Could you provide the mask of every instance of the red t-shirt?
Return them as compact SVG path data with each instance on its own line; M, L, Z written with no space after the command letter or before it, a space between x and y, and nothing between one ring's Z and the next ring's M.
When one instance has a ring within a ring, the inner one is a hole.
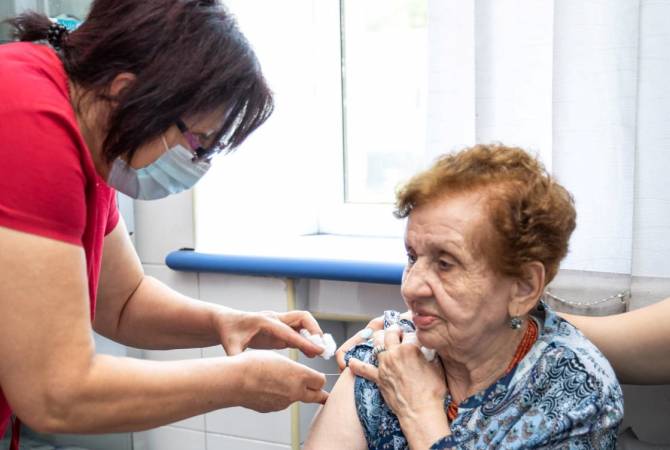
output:
M0 44L0 226L82 246L86 255L91 318L93 318L104 236L113 230L119 219L114 190L106 184L96 171L89 151L79 130L75 115L69 99L67 77L60 59L50 47L29 43ZM0 388L0 439L5 432L11 412L8 404Z

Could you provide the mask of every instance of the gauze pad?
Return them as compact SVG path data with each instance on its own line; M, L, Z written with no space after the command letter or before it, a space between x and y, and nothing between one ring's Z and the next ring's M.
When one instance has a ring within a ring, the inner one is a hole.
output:
M327 360L331 358L334 354L336 350L337 346L331 334L327 333L323 335L315 334L311 334L307 329L301 329L300 334L314 344L324 348L324 351L320 355L323 359Z
M433 361L437 352L433 349L430 349L424 346L420 346L420 350L427 361ZM403 343L409 343L413 344L418 345L418 340L416 336L416 333L412 332L404 332L403 335Z

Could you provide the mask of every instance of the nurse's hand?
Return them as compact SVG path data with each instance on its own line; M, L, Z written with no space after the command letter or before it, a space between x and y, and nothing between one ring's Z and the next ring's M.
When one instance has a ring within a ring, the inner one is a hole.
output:
M303 311L293 311L278 313L269 311L255 312L248 312L228 309L216 314L214 320L216 329L227 354L232 356L242 352L247 348L262 349L281 349L289 347L300 349L307 357L314 357L323 352L323 348L314 344L299 334L300 329L306 329L312 334L324 334L317 322L309 312Z
M276 353L267 351L253 351L240 354L234 357L239 363L244 375L243 387L240 391L244 394L240 400L239 405L260 412L270 412L284 409L294 402L317 403L324 404L328 397L328 393L322 390L326 380L325 375Z

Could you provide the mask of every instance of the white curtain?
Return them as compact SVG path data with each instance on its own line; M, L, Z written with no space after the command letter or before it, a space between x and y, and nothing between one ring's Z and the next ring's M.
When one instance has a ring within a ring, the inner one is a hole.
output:
M657 287L658 280L670 277L670 82L670 2L646 0L612 0L605 2L574 0L489 0L451 1L429 0L429 24L432 35L440 38L431 40L431 103L429 107L430 155L477 142L497 141L534 150L553 173L575 196L579 222L557 283L570 298L589 296L591 301L629 289L634 279L651 279Z

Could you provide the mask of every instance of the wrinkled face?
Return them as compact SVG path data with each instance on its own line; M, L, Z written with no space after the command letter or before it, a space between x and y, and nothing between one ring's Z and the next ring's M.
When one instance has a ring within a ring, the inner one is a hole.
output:
M407 221L405 238L408 260L404 273L401 291L406 303L413 314L418 339L424 346L435 349L442 355L450 354L457 358L466 358L468 354L475 354L504 331L508 325L509 316L508 307L513 281L496 273L491 269L485 254L487 236L490 232L489 220L486 215L485 198L481 193L474 192L444 196L412 210Z

